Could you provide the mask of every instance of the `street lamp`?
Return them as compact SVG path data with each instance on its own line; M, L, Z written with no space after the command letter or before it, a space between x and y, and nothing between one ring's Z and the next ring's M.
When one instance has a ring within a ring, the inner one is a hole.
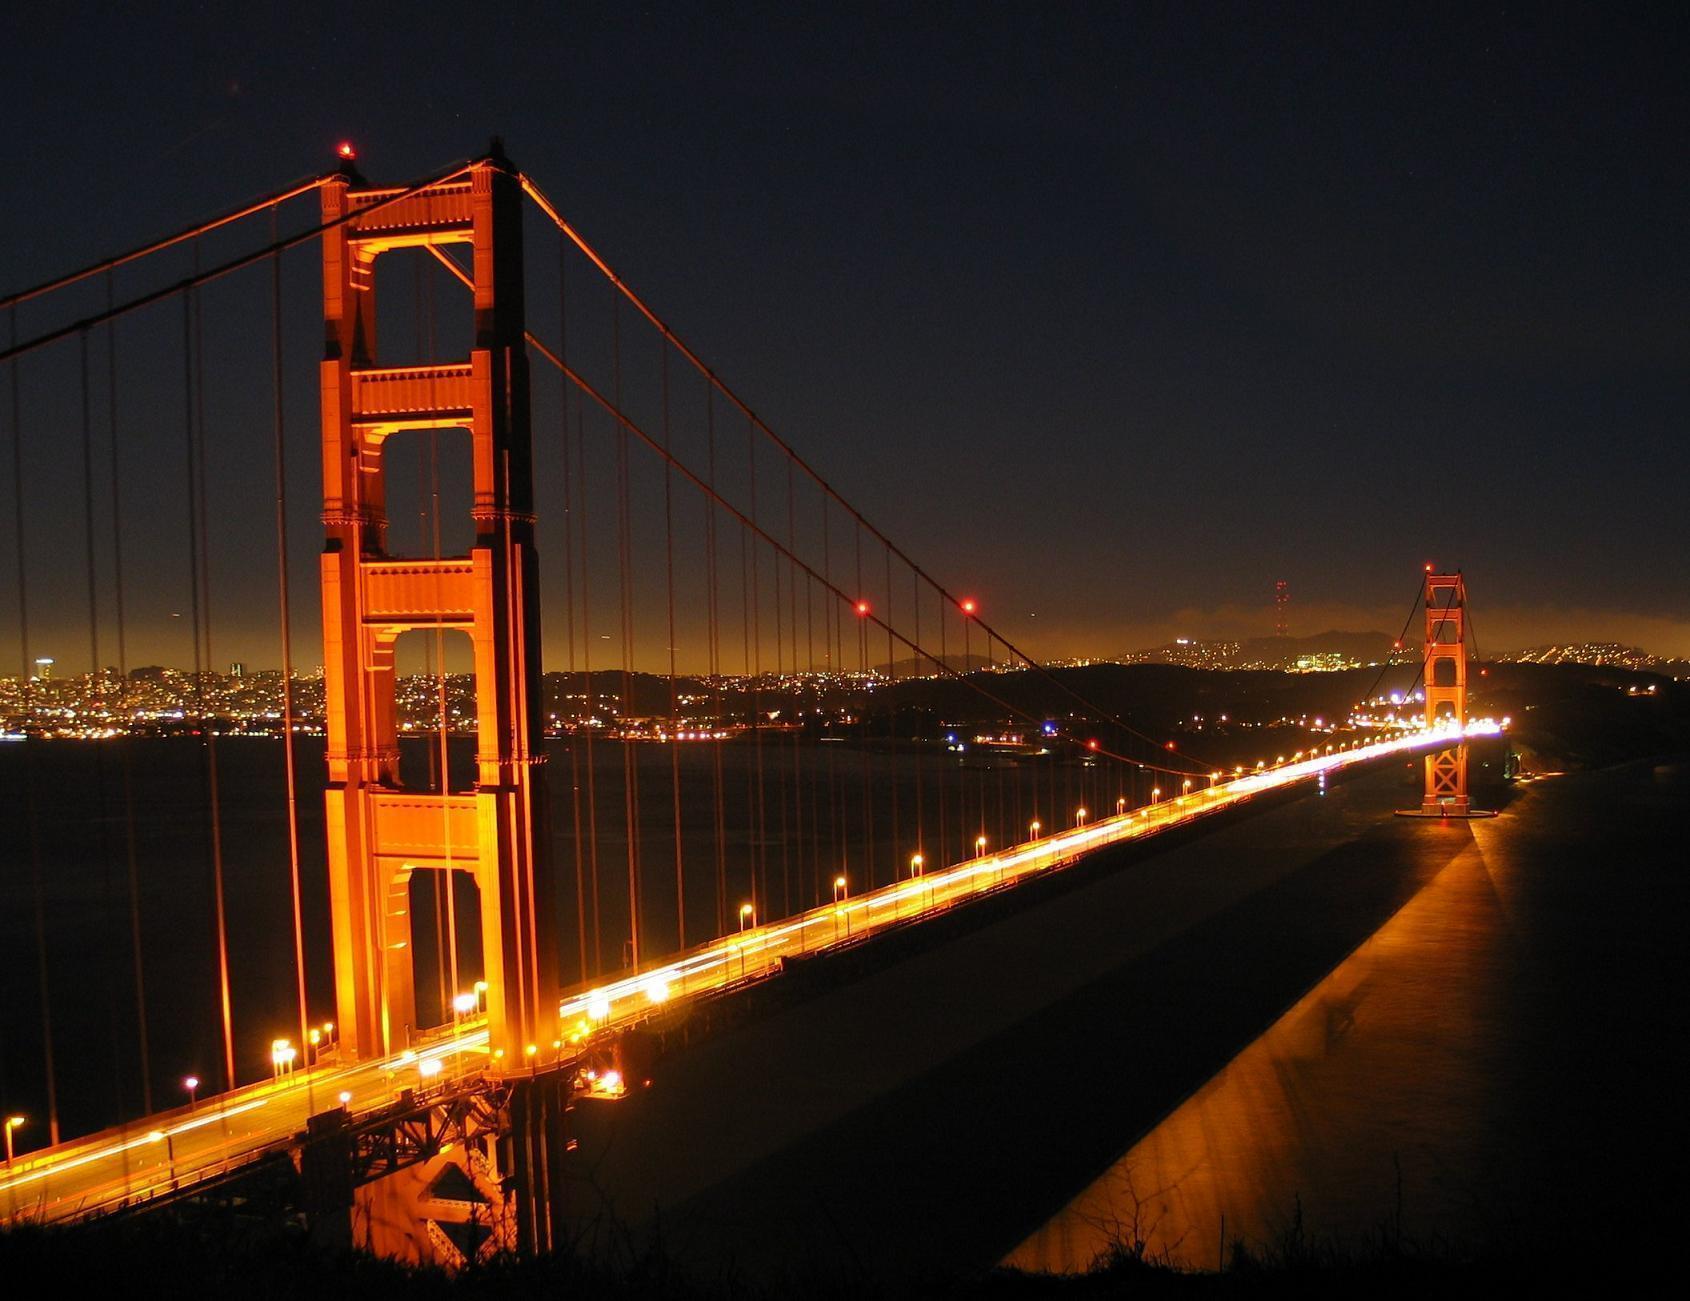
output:
M1123 815L1125 811L1126 798L1123 796L1117 799L1117 816Z
M1075 826L1080 826L1084 825L1089 811L1083 806L1076 810Z
M1192 782L1190 778L1183 780L1182 798L1189 795Z
M174 1187L176 1179L174 1164L173 1137L166 1130L156 1129L149 1132L146 1137L148 1141L156 1143L162 1141L166 1144L167 1164L167 1176Z
M1041 832L1042 824L1039 820L1035 819L1030 823L1029 829L1030 831L1030 839L1037 840Z
M479 1002L479 996L474 993L460 993L453 999L453 1009L455 1016L455 1031L463 1018L474 1014L478 1010Z
M918 852L913 854L910 860L910 870L912 879L917 878L923 875L924 856Z
M1151 794L1151 801L1152 805L1156 804L1160 798L1161 792L1160 787L1153 787Z
M833 900L836 905L844 899L848 898L848 884L846 876L842 874L833 879Z
M17 1210L16 1189L9 1179L14 1157L14 1130L26 1123L26 1116L14 1115L6 1118L4 1122L6 1171L8 1175L8 1218L15 1217Z
M739 912L740 925L739 930L742 938L748 924L755 924L755 911L752 902L746 902L741 905ZM741 978L744 979L746 975L746 961L743 938L739 944L741 961Z
M182 1083L189 1096L189 1103L190 1113L194 1110L196 1103L196 1095L200 1082L199 1078L194 1075L188 1075L183 1079Z

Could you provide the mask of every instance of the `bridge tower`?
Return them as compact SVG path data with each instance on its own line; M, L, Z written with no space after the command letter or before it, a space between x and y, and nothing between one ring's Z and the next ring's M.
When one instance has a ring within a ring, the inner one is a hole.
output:
M490 1049L515 1068L526 1045L555 1039L558 977L541 714L538 599L523 285L520 177L497 151L454 179L412 192L371 187L348 168L322 188L325 353L320 370L325 543L321 564L328 768L326 823L338 1021L344 1049L360 1058L402 1049L416 1024L408 882L415 871L470 871L479 889ZM394 642L408 629L464 630L473 644L477 717L476 782L471 790L451 792L444 772L439 793L405 789L400 783L395 713ZM434 251L451 244L470 245L474 304L474 348L463 363L384 367L377 348L374 263L398 248ZM383 445L396 432L429 428L466 430L472 444L475 541L468 554L438 559L391 556L387 553Z
M1426 723L1430 726L1447 725L1451 719L1464 729L1466 722L1465 586L1461 574L1438 574L1427 572L1424 593L1426 632L1423 672ZM1425 755L1425 778L1422 812L1434 816L1462 816L1469 812L1468 773L1468 745L1464 742Z

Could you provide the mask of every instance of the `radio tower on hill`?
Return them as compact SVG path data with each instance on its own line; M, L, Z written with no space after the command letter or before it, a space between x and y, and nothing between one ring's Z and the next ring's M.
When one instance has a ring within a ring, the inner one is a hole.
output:
M1281 638L1288 637L1288 609L1289 593L1287 580L1277 580L1275 584L1275 635Z

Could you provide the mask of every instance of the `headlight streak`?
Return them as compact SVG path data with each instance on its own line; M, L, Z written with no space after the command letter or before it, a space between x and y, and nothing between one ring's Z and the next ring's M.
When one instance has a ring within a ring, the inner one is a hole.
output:
M884 928L1062 864L1091 850L1144 836L1337 769L1395 754L1430 748L1463 737L1496 735L1503 727L1492 719L1471 720L1463 732L1452 726L1419 727L1397 737L1348 750L1319 753L1269 769L1248 770L1232 780L1173 795L1153 805L1115 815L842 900L835 900L789 918L734 933L657 967L636 972L561 1001L559 1014L566 1022L587 1015L599 1030L648 1017L657 1005L767 974L780 958L825 950L845 941L837 920L859 921L845 932L853 942ZM655 981L668 991L661 1001L646 996Z

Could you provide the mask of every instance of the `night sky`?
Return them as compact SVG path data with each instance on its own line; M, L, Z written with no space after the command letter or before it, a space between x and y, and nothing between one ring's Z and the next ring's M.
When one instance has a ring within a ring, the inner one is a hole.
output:
M1292 631L1398 628L1423 560L1464 569L1487 650L1559 639L1611 639L1690 656L1690 340L1683 8L1320 10L1273 6L939 6L811 16L807 8L396 6L185 6L147 20L91 6L11 6L1 24L9 191L0 211L5 294L331 166L336 142L351 139L372 179L402 181L482 150L494 133L634 286L865 514L1038 654L1110 654L1173 637L1270 633L1274 580L1290 581ZM257 388L208 369L207 407L229 427L213 470L220 658L276 663L265 522L269 507L268 308L227 305L230 350L249 334ZM21 374L33 650L79 666L89 654L80 552L81 522L80 485L74 342ZM124 380L126 489L144 504L179 485L180 421L163 386L181 317L167 314L119 346L144 373ZM299 623L315 624L312 252L290 261L289 411ZM130 663L169 658L172 598L136 574ZM17 671L10 465L5 479L0 672ZM20 337L59 318L23 308ZM157 554L181 543L161 509ZM148 524L127 562L150 567Z

